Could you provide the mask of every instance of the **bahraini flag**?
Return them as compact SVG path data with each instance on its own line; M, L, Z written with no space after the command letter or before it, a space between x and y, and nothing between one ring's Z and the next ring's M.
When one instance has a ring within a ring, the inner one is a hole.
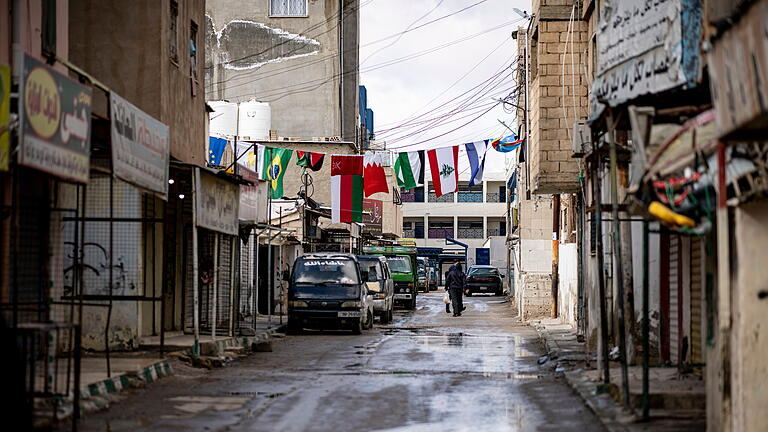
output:
M365 198L380 192L385 193L389 192L385 173L383 167L383 155L379 153L368 153L364 155L364 173L363 171L364 188Z
M431 175L437 197L457 191L458 185L458 160L459 146L440 148L427 151L427 154L430 165Z

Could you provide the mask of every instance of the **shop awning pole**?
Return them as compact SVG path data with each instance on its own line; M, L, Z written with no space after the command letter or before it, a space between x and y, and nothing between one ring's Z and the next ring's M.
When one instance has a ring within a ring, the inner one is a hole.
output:
M611 224L613 235L613 248L615 267L614 280L617 286L618 306L619 357L622 376L623 402L624 406L629 408L630 401L626 346L625 320L623 266L621 250L621 235L619 217L618 186L618 168L616 139L614 135L615 129L613 115L609 115L609 124L611 125L605 137L609 141L610 151L611 199L612 203L612 216L613 220Z
M200 354L199 313L199 283L198 248L197 208L197 186L199 179L199 169L195 168L193 172L192 191L193 206L192 207L192 280L193 302L193 322L194 342L192 350L192 355L198 358Z

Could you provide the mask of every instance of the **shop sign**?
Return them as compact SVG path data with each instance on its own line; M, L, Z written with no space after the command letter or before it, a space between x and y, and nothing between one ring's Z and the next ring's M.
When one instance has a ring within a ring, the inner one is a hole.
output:
M364 231L375 236L379 236L382 235L383 210L383 202L379 200L363 198L363 222L365 226Z
M642 95L657 93L684 85L695 79L698 73L698 39L701 26L700 9L693 0L666 0L648 1L626 0L609 0L601 10L596 37L596 78L593 83L591 98L594 112L599 112L599 101L605 101L611 106L616 106Z
M169 168L169 127L158 121L115 93L110 93L110 112L113 172L115 176L125 181L158 194L167 200Z
M10 103L11 81L11 70L9 66L0 64L0 171L7 171L9 168L10 146Z
M197 226L230 235L237 235L239 231L239 186L219 177L197 168L196 173L196 194Z
M40 170L61 178L86 183L89 176L92 96L91 89L69 78L31 56L25 55L23 60L21 93L23 97L19 107L21 123L21 138L18 159L19 164Z
M254 185L240 185L239 212L239 220L261 222L258 216L259 202L266 202L267 199L265 194L260 192L259 188L260 184L257 173L250 169L240 166L239 172L243 179L254 183Z

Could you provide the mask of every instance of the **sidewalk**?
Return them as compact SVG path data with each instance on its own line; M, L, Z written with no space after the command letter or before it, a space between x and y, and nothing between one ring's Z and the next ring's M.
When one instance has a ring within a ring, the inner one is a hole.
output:
M84 356L81 360L80 391L80 401L81 413L85 414L104 409L121 399L120 393L126 390L143 388L161 378L174 374L169 358L188 356L194 343L194 336L179 333L165 334L164 352L160 353L159 336L141 338L140 351L124 352L114 352L110 357L110 373L108 377L106 358L103 353L96 353ZM284 328L279 324L279 317L273 315L272 322L268 323L266 318L257 322L256 329L250 329L253 335L232 337L218 337L214 340L211 336L200 336L201 356L220 357L227 352L239 351L244 354L256 349L259 344L268 341ZM36 407L36 411L40 412L42 421L53 415L59 423L65 422L73 413L74 392L70 390L69 396L64 399L50 400L42 400ZM68 379L73 390L74 372L65 368L57 369L54 379L63 387Z
M706 402L704 381L693 375L681 375L675 367L654 367L649 370L649 385L650 421L644 423L641 418L642 388L642 368L638 366L629 366L630 410L625 409L621 403L621 372L618 363L612 361L610 373L611 384L602 385L602 377L598 374L595 356L587 353L585 343L579 342L574 328L555 319L544 319L529 322L538 332L546 348L548 355L540 359L540 363L553 362L555 370L563 373L570 386L580 395L609 431L698 431L706 429Z
M273 316L270 323L266 317L259 316L255 329L243 329L243 333L247 332L252 334L231 337L225 336L218 336L214 339L209 335L200 335L200 356L220 356L227 350L242 348L247 349L258 343L268 341L273 334L283 332L287 318L283 316L283 324L280 324L280 316ZM194 335L177 332L166 332L163 349L165 352L182 351L190 352L194 344ZM141 337L140 348L144 350L161 350L160 336Z

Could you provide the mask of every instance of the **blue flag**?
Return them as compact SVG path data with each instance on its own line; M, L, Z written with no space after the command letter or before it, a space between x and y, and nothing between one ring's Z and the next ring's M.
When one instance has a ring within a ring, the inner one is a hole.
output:
M469 186L474 186L480 184L483 178L484 160L488 147L488 140L484 140L465 144L467 154L470 166L471 173L469 182Z
M221 164L223 154L228 142L226 139L214 137L209 137L209 142L208 161L210 165L216 166Z

